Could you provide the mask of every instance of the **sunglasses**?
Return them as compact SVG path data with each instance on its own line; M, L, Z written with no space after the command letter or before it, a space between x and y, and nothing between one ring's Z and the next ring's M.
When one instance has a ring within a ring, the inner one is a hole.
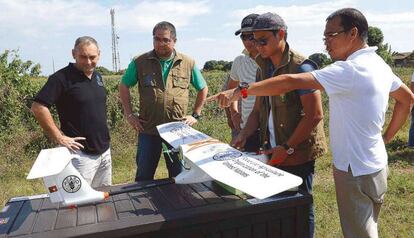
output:
M153 37L153 41L156 42L167 44L168 44L173 40L169 38L165 38Z
M241 40L246 41L253 41L254 39L254 38L253 34L244 34L240 35Z
M266 46L268 43L269 39L263 38L259 39L254 39L254 42L256 46Z

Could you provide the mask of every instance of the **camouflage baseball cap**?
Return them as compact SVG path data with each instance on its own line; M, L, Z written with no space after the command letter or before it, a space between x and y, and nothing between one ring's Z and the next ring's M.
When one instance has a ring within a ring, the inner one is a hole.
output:
M283 19L277 14L268 12L260 15L256 18L252 27L252 31L263 31L272 30L287 29L287 27Z
M252 31L252 26L257 16L259 16L259 14L249 14L248 16L244 17L241 23L241 29L237 30L235 33L235 35L239 35L240 33L245 32Z

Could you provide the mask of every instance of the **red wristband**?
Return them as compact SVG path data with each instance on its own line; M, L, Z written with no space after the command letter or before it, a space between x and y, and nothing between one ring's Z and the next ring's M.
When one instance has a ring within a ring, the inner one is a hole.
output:
M241 88L240 93L241 91L242 98L247 98L248 96L247 92L247 88Z

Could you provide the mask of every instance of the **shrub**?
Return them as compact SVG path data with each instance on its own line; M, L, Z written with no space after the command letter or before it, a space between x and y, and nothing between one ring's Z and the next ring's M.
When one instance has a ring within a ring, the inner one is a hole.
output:
M32 116L30 110L32 96L39 90L40 84L32 84L29 79L31 75L38 75L40 67L37 63L34 65L32 61L22 61L19 57L17 50L5 50L0 56L0 131L6 131L10 133L16 128L23 124L30 128L32 128L35 124L34 118Z

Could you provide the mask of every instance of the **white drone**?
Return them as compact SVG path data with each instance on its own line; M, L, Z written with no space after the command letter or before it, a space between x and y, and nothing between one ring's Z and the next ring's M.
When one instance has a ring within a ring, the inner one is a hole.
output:
M267 160L264 155L254 155L241 152L224 143L194 129L182 122L172 122L157 126L160 136L172 146L172 151L179 151L183 162L184 171L172 180L166 180L162 182L156 182L143 186L111 192L103 192L94 190L73 166L71 161L76 155L72 154L67 148L63 147L42 150L38 156L27 178L31 179L42 178L47 189L51 202L55 203L60 202L65 206L74 206L102 201L112 195L155 186L172 183L182 184L197 183L215 180L259 199L263 199L287 190L295 188L303 182L301 178L266 164Z

